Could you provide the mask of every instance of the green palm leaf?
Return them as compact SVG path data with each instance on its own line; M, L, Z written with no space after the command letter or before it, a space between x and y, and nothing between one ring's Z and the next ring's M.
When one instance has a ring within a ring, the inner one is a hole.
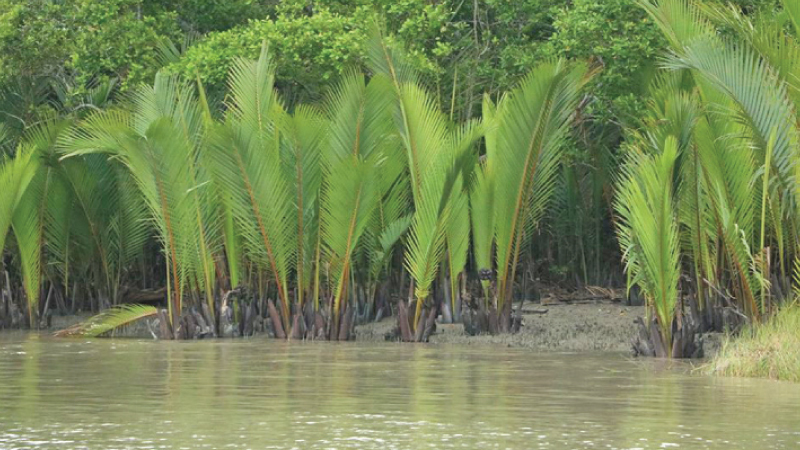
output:
M286 174L287 183L290 187L291 195L294 200L296 239L297 244L295 264L295 272L297 283L297 300L301 308L304 303L304 294L309 288L312 278L311 274L318 237L319 225L318 197L322 180L321 157L328 127L323 114L314 108L302 106L297 109L291 117L286 117L283 124L284 147L282 160Z
M360 239L367 226L380 198L379 169L374 159L361 160L351 156L343 160L330 162L331 166L327 174L323 190L323 200L321 204L321 213L323 241L333 268L332 283L334 287L332 315L333 321L331 336L337 336L342 303L346 298L348 282L352 268L352 257Z
M493 261L493 247L495 232L494 195L495 191L494 180L488 164L482 164L479 170L476 170L470 193L470 216L471 216L473 252L477 270L492 270L494 266ZM485 299L488 299L488 280L481 280L484 288Z
M152 306L131 304L126 304L113 307L97 315L92 317L81 323L55 333L59 337L97 337L135 322L144 318L156 316L158 313L158 309Z
M795 186L792 182L797 154L798 140L794 107L789 99L786 84L778 78L770 66L753 51L746 47L716 42L709 40L701 40L686 48L684 54L670 59L669 67L694 69L715 87L728 95L735 103L738 120L746 124L752 132L753 145L759 150L761 160L765 154L770 134L775 130L776 136L771 168L779 182L791 197L795 195Z
M417 302L414 325L418 323L423 306L445 253L446 245L445 233L449 225L451 210L451 202L457 186L462 186L465 174L468 180L474 158L469 150L484 130L473 122L457 129L451 125L434 100L419 83L419 78L400 51L394 50L377 26L372 33L368 48L370 67L377 77L389 79L394 92L395 126L405 152L411 188L414 212L406 245L405 266L415 282L415 295Z
M73 131L62 141L67 157L92 153L106 153L119 160L127 169L135 183L147 207L164 249L167 262L168 286L170 293L170 317L174 324L182 308L183 290L190 286L206 293L207 301L213 302L213 295L210 291L214 283L213 256L217 243L218 228L207 198L208 177L196 161L202 138L202 115L188 86L178 83L175 79L158 74L154 87L144 86L132 96L129 113L112 111L92 116L80 128ZM141 229L133 230L133 238L141 240Z
M22 197L13 214L11 225L19 251L24 290L27 298L28 312L31 327L37 326L38 308L42 276L42 252L44 241L44 215L49 184L51 177L49 171L39 171L31 181Z
M678 284L680 272L678 223L674 214L676 207L674 202L673 181L674 166L678 155L678 141L673 137L667 137L662 153L652 156L633 154L625 165L614 207L619 217L618 226L618 235L627 271L630 276L629 285L638 284L642 290L650 308L654 310L657 316L664 348L670 350L672 320L678 297Z
M275 282L284 317L284 327L288 329L290 302L288 288L289 276L297 250L296 211L291 186L287 180L281 156L281 131L278 125L285 116L273 89L274 75L268 54L264 48L258 61L239 60L232 69L229 81L231 93L226 123L215 131L208 154L208 165L213 171L214 180L220 187L227 208L233 216L248 258L261 268L269 271Z
M451 298L451 307L454 315L456 312L456 301L458 290L458 277L464 269L467 261L470 239L470 231L471 225L469 213L469 198L467 194L461 191L460 187L454 191L454 199L451 200L452 204L452 216L446 232L447 260L449 275Z
M496 155L491 162L495 182L494 205L494 216L505 218L495 223L497 249L498 293L498 310L510 295L520 251L544 212L547 203L553 191L557 165L561 156L570 118L577 104L579 91L590 76L585 66L577 65L571 67L562 61L538 65L513 91L500 100L495 118L497 125L496 136L487 141L487 154Z
M16 153L14 157L7 158L0 166L0 190L4 193L0 197L0 253L5 247L5 239L16 209L37 171L39 164L38 159L33 157L34 153L30 146L24 145Z

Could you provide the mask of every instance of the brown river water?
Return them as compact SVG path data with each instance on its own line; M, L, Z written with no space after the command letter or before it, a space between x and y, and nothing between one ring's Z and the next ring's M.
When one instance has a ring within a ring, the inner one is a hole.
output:
M800 385L770 381L716 378L695 374L688 365L631 359L623 354L540 353L506 347L343 343L289 343L266 339L193 342L160 342L129 340L60 340L34 334L0 334L0 449L433 449L649 449L672 448L709 449L800 449Z

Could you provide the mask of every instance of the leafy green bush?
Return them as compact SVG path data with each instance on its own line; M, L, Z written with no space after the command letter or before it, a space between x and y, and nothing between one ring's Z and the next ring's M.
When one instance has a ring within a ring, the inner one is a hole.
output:
M659 31L634 0L575 0L571 5L558 9L553 24L556 31L548 43L548 51L558 56L575 59L590 59L603 68L596 80L592 92L599 101L590 112L598 114L604 119L634 115L644 106L639 99L647 82L640 82L641 78L651 72L656 58L665 52L665 42Z
M170 68L192 79L198 74L204 82L212 86L221 87L231 66L238 57L253 58L259 54L262 44L266 42L280 70L277 75L280 89L289 92L288 97L295 93L317 95L323 87L343 72L347 66L353 65L361 54L365 35L360 26L369 19L363 12L357 16L347 17L323 10L311 16L301 15L294 17L283 15L274 20L268 19L253 22L227 31L210 34L204 41L189 49L182 60Z
M177 0L165 3L176 12L182 27L188 31L200 33L225 30L245 23L249 20L259 20L268 16L274 9L273 5L276 1L267 2L256 0Z
M303 99L318 99L323 89L350 67L361 63L364 55L363 47L369 29L377 12L385 14L386 21L397 33L397 37L408 49L408 60L420 71L430 74L439 70L434 58L448 54L451 50L443 41L443 33L448 16L443 5L426 5L415 1L395 2L375 2L361 1L354 4L331 1L317 2L311 11L306 2L286 1L276 7L276 17L256 20L226 31L208 34L202 42L190 49L182 60L172 66L172 70L191 78L197 75L212 88L221 86L233 62L240 57L252 58L257 56L263 43L268 45L279 69L277 76L278 86L286 95L288 101L295 103Z
M175 13L159 5L141 0L111 0L99 2L88 0L68 2L25 2L17 0L1 0L0 10L7 11L0 16L0 82L16 77L31 77L52 76L62 79L74 78L78 85L113 77L121 79L123 88L151 79L158 67L155 50L161 38L173 39L181 35Z

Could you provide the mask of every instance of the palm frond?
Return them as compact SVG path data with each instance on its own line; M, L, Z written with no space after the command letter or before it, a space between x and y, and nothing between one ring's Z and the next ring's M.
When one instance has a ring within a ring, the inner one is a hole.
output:
M493 246L495 235L494 195L495 191L494 180L488 164L482 164L480 168L476 171L470 191L470 212L472 231L473 252L477 270L490 270L494 269L493 258ZM488 289L488 280L483 280L484 289Z
M406 118L397 124L407 155L409 169L411 173L412 195L415 210L408 237L405 264L416 284L417 309L414 324L418 322L420 314L445 252L445 234L451 219L452 200L463 183L463 177L471 172L471 165L477 157L470 150L482 131L476 124L472 123L453 129L427 93L418 86L409 84L401 87L399 100Z
M131 304L126 304L113 307L78 324L55 333L56 337L98 337L145 318L156 316L159 310L154 306Z
M339 316L342 309L342 302L346 299L347 287L351 271L352 257L360 239L367 226L380 198L379 183L379 169L376 165L375 159L361 160L352 157L333 163L327 174L323 190L323 200L321 204L321 213L323 241L334 271L332 282L335 287L332 313L334 321L332 336L338 336Z
M304 293L309 287L312 279L310 275L314 258L315 246L318 240L319 220L319 193L322 180L321 162L322 158L322 148L327 137L328 125L322 113L314 108L302 106L297 109L291 117L286 117L282 126L284 139L282 163L284 164L285 178L289 186L295 209L295 221L294 228L297 234L297 245L295 263L295 273L298 287L297 291L298 303L302 306L304 302Z
M497 249L498 291L498 302L502 304L510 293L519 253L540 218L553 191L557 166L559 162L570 118L577 104L579 91L591 75L583 65L569 66L563 61L538 65L514 90L501 100L497 109L503 113L497 117L497 134L495 143L498 148L490 150L498 157L492 162L496 189L494 196L495 216L505 218L495 224Z
M470 233L469 198L465 193L458 189L452 200L452 216L448 228L446 229L447 261L449 271L452 307L452 311L456 311L456 297L458 282L458 277L464 269L467 261L470 239Z
M216 246L219 225L212 215L207 188L209 179L202 167L197 164L197 155L203 139L203 115L189 86L171 77L159 73L153 86L143 86L131 95L128 113L109 111L92 116L80 127L70 132L61 142L66 158L93 153L104 153L112 156L123 164L134 181L152 219L164 249L168 268L171 318L175 320L181 309L183 290L191 285L200 291L205 290L209 301L213 298L210 290L214 283L213 255ZM138 225L128 231L135 244L143 239L143 228ZM134 218L142 219L141 208L132 212Z
M711 23L705 18L701 10L690 0L637 0L638 4L645 10L659 28L674 50L680 49L692 41L703 37L715 34L715 30Z
M382 75L389 78L398 87L404 84L416 84L420 81L419 75L407 58L404 52L397 46L392 37L385 34L385 26L376 18L370 26L369 37L366 47L367 53L367 60L368 66L371 72Z
M775 71L778 77L788 82L787 86L790 97L795 105L800 105L800 44L798 40L800 34L794 35L787 33L785 23L777 19L778 15L770 15L764 14L758 15L755 19L744 14L738 7L731 5L725 7L711 3L707 5L698 5L710 19L733 30L737 39L745 43L758 53ZM791 16L792 9L796 12L800 11L795 0L784 1L784 11Z
M781 3L785 12L789 17L794 27L794 30L797 37L800 38L800 3L794 0L782 0Z
M656 312L664 348L671 348L671 334L672 320L678 297L678 283L680 274L678 225L674 212L673 170L678 154L678 141L673 137L669 137L661 154L652 156L644 155L633 155L623 169L623 173L614 207L619 217L618 226L618 235L629 277L629 285L636 284L640 286L650 307Z
M795 193L795 187L792 182L797 155L798 141L794 108L788 96L786 84L778 78L770 66L752 50L743 46L716 42L712 40L700 40L686 48L684 53L671 59L669 63L670 67L694 69L714 86L727 94L735 102L738 120L747 125L752 132L753 145L757 148L763 160L770 134L775 130L776 138L773 154L773 170L778 181L792 198Z
M39 165L38 159L34 158L32 149L28 146L22 146L13 157L6 158L0 166L0 189L3 193L0 197L0 253L5 247L5 239L16 209L21 199L35 175Z
M291 186L286 179L284 165L281 161L281 132L279 122L285 119L285 114L273 89L274 70L265 49L257 61L239 60L233 67L229 81L231 92L228 114L224 125L215 130L207 156L214 180L220 188L227 208L233 217L247 257L259 267L270 272L276 284L279 300L284 313L284 326L288 328L289 301L288 282L297 249L296 212Z
M11 226L15 237L19 251L24 290L27 298L28 316L32 327L37 326L38 310L42 276L42 253L44 242L44 224L48 190L52 175L49 170L40 170L32 180L21 198L13 215Z

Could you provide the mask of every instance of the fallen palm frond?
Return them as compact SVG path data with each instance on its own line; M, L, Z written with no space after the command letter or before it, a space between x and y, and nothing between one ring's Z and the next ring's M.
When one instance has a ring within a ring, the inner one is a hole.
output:
M153 306L130 304L126 304L113 307L78 324L53 334L58 337L97 337L130 324L144 318L156 316L159 310Z

